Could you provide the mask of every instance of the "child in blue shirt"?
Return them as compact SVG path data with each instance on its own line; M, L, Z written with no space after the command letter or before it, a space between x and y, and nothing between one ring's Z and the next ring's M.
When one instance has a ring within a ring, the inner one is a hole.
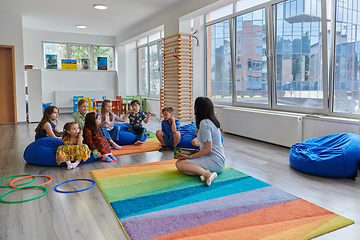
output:
M171 107L166 107L162 109L162 114L164 118L162 122L162 128L161 130L157 130L156 135L157 139L159 140L162 145L162 148L158 151L161 151L165 149L163 148L170 147L176 147L179 142L180 142L181 136L180 132L176 130L178 130L181 124L180 121L173 116L173 108Z
M149 120L151 113L152 115L151 111L147 111L147 117L143 112L139 111L140 107L140 102L136 99L131 102L132 111L129 116L130 123L129 127L127 131L132 133L136 135L135 143L133 144L138 145L144 144L141 141L144 135L149 136L150 134L145 132L147 131L145 127L143 127L141 122L144 121L145 124L147 124Z

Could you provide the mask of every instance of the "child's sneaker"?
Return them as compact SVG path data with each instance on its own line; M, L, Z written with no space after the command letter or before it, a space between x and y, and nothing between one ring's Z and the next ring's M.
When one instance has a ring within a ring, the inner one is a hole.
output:
M108 156L108 155L104 157L106 158L102 161L108 162L111 162L113 160Z
M109 157L112 161L110 162L117 161L117 158L111 154L108 155Z

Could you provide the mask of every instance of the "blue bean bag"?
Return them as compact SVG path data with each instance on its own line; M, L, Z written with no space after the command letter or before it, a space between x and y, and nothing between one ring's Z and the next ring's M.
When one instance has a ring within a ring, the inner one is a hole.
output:
M196 136L196 125L194 122L193 124L189 124L181 126L180 125L179 131L181 135L181 137L180 141L177 146L177 147L182 148L195 149L199 149L199 147L196 147L191 144L191 142ZM223 143L223 137L221 133L221 139Z
M29 144L26 148L23 155L25 161L31 164L46 166L59 166L56 162L56 153L58 146L64 145L63 144L63 143L60 139L48 137L46 137L35 141ZM96 160L92 155L91 156L86 162L82 161L81 160L80 164L92 162ZM66 166L66 163L61 163L60 166Z
M119 139L116 141L115 141L118 145L122 146L123 145L130 145L135 143L135 141L136 135L132 133L128 132L127 131L129 127L129 123L116 123L114 124L120 125ZM144 137L140 140L142 141L145 141L147 138L147 136L142 136Z
M307 140L293 145L290 150L289 160L292 167L302 172L303 172L315 175L330 177L355 177L357 174L357 169L360 159L360 153L359 144L360 136L352 133L340 133Z
M200 149L199 148L192 145L191 142L196 136L196 124L186 124L188 125L184 125L180 126L179 131L181 135L181 137L180 141L177 146L177 147L181 148L198 149Z

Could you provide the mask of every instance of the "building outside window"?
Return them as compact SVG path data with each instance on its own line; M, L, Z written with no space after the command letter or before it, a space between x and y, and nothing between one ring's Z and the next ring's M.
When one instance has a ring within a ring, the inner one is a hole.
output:
M210 86L208 86L208 96L212 98L214 102L232 103L232 76L230 42L229 22L230 21L226 20L207 27L208 45L207 62L208 66L207 77L207 81Z

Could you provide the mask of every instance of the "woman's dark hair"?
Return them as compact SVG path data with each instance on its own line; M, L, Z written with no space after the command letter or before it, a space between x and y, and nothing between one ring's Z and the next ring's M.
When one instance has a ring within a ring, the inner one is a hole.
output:
M95 114L95 112L91 112L87 114L86 115L85 120L84 129L88 128L90 129L92 134L95 135L100 131L98 130L100 130L96 124L96 120L99 116L99 114Z
M209 119L214 123L217 128L220 128L220 124L218 120L215 115L214 108L214 106L212 102L209 98L205 97L199 97L195 100L196 120L196 127L199 129L200 122L204 119Z

